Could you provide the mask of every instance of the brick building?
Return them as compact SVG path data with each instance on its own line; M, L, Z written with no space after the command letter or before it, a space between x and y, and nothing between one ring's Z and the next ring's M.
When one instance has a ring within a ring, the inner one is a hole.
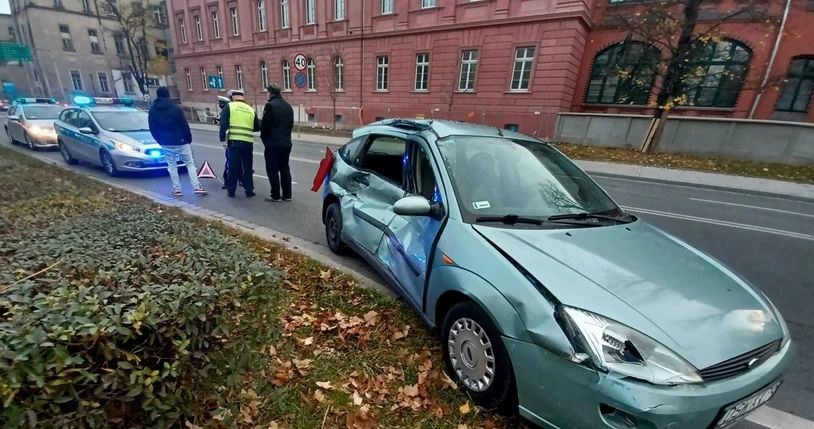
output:
M618 97L620 84L601 70L613 59L613 48L627 36L613 25L611 14L627 7L631 14L641 1L611 0L240 0L212 2L200 0L171 0L169 8L174 39L178 85L184 105L213 109L218 91L208 87L207 76L222 75L226 88L243 87L252 103L263 104L266 95L261 91L267 81L282 84L299 120L331 125L334 119L348 128L384 117L448 118L501 125L516 124L524 132L550 137L558 112L573 111L625 113L646 113L655 96L653 86L640 89L636 98ZM720 45L734 60L722 65L712 61L704 67L725 67L740 78L711 83L693 96L696 107L678 109L679 113L731 117L814 121L810 100L814 78L813 49L804 42L811 39L814 14L810 0L771 0L771 21L746 18L727 22L723 30L730 37ZM714 22L718 12L741 0L712 2L702 13L701 22ZM737 82L763 82L770 59L774 58L770 73L778 83L761 89ZM781 24L787 1L790 8L785 24ZM776 43L781 25L786 25L780 43Z

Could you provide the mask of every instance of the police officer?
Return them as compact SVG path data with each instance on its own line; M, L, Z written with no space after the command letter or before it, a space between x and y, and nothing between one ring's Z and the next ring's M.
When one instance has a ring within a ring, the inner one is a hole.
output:
M228 147L225 150L225 163L223 175L223 184L222 189L227 189L226 183L228 180L229 169L228 154ZM217 97L218 101L218 107L220 111L224 111L223 110L231 99L220 95ZM220 126L220 118L216 118L216 122Z
M228 196L234 198L239 178L242 183L247 197L255 197L252 173L253 169L253 143L254 139L253 132L260 130L260 122L254 109L245 102L243 90L231 90L230 95L231 100L226 106L221 113L219 138L227 150L229 170L226 180Z

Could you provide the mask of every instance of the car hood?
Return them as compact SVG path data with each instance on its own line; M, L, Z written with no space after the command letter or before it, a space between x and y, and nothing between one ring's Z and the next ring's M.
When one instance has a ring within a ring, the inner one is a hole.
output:
M119 140L124 143L140 145L145 146L157 146L157 143L149 131L135 131L133 132L118 132L110 135L111 139Z
M594 312L639 330L674 350L699 369L721 362L782 338L784 334L783 322L778 319L779 315L767 298L718 262L683 242L640 220L627 225L555 230L497 228L475 225L477 231L531 274L563 304Z
M50 129L54 128L55 119L26 119L26 126L38 126L43 128Z

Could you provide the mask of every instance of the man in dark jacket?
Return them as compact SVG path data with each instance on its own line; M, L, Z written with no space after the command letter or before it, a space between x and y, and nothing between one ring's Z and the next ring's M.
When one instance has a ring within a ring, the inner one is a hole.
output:
M177 160L181 159L187 167L188 175L195 194L202 195L207 193L200 183L196 175L197 171L190 145L192 138L190 127L181 109L171 101L168 87L159 87L156 93L157 97L149 111L148 117L149 129L154 139L162 147L173 186L172 193L175 197L183 195L178 173Z
M290 201L292 197L292 182L289 164L289 159L292 147L293 109L282 97L280 88L273 84L267 87L270 97L265 107L261 122L260 136L265 148L264 153L266 168L271 188L270 196L266 201Z

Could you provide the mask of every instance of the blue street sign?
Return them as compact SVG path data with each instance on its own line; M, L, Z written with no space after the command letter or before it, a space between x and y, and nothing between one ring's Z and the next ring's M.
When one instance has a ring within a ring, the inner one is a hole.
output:
M306 77L305 72L301 71L298 71L295 75L294 80L296 87L300 88L304 88L306 85Z
M211 75L207 77L208 81L208 84L209 88L214 89L224 89L224 86L223 77L222 77L218 75Z

